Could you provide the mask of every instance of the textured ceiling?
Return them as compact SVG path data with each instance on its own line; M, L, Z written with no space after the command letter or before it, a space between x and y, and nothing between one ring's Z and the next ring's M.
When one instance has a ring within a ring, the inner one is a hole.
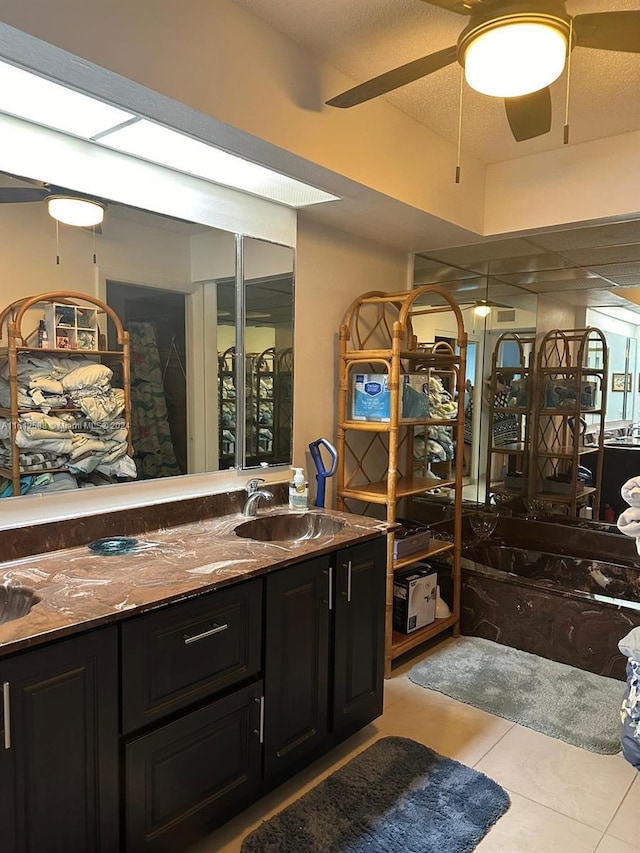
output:
M467 18L418 0L275 0L233 0L239 5L359 83L408 62L455 44L459 33L467 22ZM640 55L576 48L572 54L569 124L571 145L640 129ZM536 139L516 144L510 133L501 100L483 96L465 87L462 128L462 149L488 163L505 160L562 147L566 84L564 75L551 87L554 117L551 132ZM389 102L450 141L457 138L460 67L457 63L385 96ZM640 0L567 0L567 11L574 15L601 11L639 9ZM329 91L327 98L339 93Z

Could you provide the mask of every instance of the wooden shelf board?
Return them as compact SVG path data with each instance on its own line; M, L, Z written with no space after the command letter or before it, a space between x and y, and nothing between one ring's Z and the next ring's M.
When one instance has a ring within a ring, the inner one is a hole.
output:
M396 487L396 499L439 488L455 488L455 479L443 479L412 476L398 480ZM353 499L384 504L389 503L387 481L383 481L366 485L346 487L340 492L340 496L347 499Z
M574 496L570 493L546 492L538 492L534 497L550 502L563 502L570 503L574 501ZM575 492L575 500L580 499L597 491L595 487L583 487Z
M24 352L33 353L39 353L45 355L49 353L58 354L66 356L83 355L90 355L94 356L98 355L117 356L122 357L123 353L121 350L111 351L112 350L58 348L44 348L25 346L15 346L16 353ZM7 346L0 348L0 355L5 355L9 352Z
M445 630L456 625L458 621L457 617L453 613L445 619L437 619L432 623L409 634L404 634L394 630L392 636L392 647L391 654L392 660L396 658L426 641L436 636Z
M500 482L490 483L489 488L492 492L497 492L512 495L519 496L517 495L524 496L526 493L526 489L524 488L519 489L512 487L505 486L503 482L499 481ZM526 482L524 485L526 486Z
M576 452L580 455L600 450L601 449L598 445L592 446L585 446L581 445L577 447L563 446L545 451L539 450L536 455L539 457L550 458L559 458L561 457L572 458Z
M381 432L389 432L391 429L391 423L387 421L369 421L345 420L343 423L343 429L347 430ZM448 426L455 429L457 423L455 418L451 419L398 419L398 427L410 427Z
M516 442L498 447L494 446L491 447L491 453L521 453L528 452L528 449L524 442Z
M431 540L427 549L396 559L393 563L393 572L398 571L418 561L430 558L439 553L454 549L453 543L440 540Z
M398 353L400 359L429 363L440 372L445 372L448 368L458 366L460 361L460 355L445 353L441 351L434 353L422 350L403 350ZM392 349L385 349L359 350L350 350L342 355L345 361L371 361L375 363L382 361L391 361L393 357Z
M557 407L549 408L540 408L538 414L541 416L559 416L574 417L585 414L592 414L601 415L605 412L599 408L582 408L576 405L576 406Z

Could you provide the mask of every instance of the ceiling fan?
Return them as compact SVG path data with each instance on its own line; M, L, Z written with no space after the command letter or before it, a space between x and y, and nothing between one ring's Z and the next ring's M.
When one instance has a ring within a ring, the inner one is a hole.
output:
M521 141L545 134L551 129L551 98L549 86L563 71L567 58L575 46L622 52L640 53L640 11L614 11L570 16L561 0L534 0L528 3L517 0L422 0L471 19L459 36L457 44L408 63L365 82L327 101L327 105L348 108L385 94L437 71L457 61L464 69L467 83L481 93L504 98L507 117L514 139Z
M44 182L36 181L27 178L19 177L17 179L34 185L27 187L14 186L8 187L0 187L0 204L46 202L51 216L61 223L81 227L96 227L96 232L100 233L99 225L102 221L106 207L105 201L82 193L76 192Z

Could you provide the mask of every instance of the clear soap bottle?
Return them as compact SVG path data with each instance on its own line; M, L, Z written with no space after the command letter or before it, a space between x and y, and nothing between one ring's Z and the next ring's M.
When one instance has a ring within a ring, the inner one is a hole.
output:
M293 510L304 510L308 509L308 484L305 479L303 468L293 468L294 475L292 479L289 483L289 508Z

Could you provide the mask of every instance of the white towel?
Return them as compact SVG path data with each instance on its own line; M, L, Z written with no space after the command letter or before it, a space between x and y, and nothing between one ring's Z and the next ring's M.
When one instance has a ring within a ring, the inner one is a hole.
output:
M632 478L623 484L621 488L621 496L631 507L640 507L640 476Z
M624 534L635 539L638 553L640 554L640 507L632 506L619 515L617 522L618 529Z

